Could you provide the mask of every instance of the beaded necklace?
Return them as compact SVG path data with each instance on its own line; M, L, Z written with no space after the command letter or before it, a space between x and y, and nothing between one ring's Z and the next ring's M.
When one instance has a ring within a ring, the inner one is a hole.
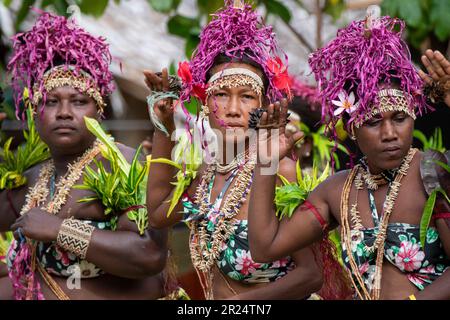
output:
M377 251L374 280L372 292L369 291L365 284L356 262L352 253L352 242L351 227L349 221L349 215L355 230L362 230L363 228L357 207L358 191L363 189L361 179L364 169L362 165L355 166L351 171L344 184L341 200L341 225L342 223L341 236L347 248L350 267L350 277L354 287L360 299L378 300L381 292L381 283L382 269L384 254L384 246L389 219L393 209L399 191L401 179L406 176L411 162L418 149L411 148L402 163L400 167L396 172L394 180L390 183L386 197L383 206L383 210L376 237L373 246L366 249L370 251ZM349 197L353 181L355 181L356 191L356 200L349 212ZM366 185L370 194L369 184L366 179ZM359 285L357 286L352 275L355 277Z
M60 179L56 185L50 185L50 191L47 186L54 178L54 174L56 170L52 160L43 165L40 171L38 180L26 196L26 201L20 213L22 215L26 213L33 208L42 206L50 194L50 200L45 207L41 209L51 214L57 214L65 203L72 187L80 178L86 165L87 165L97 156L100 151L100 141L96 140L91 148L85 151L85 153L74 162L68 165L68 169L65 175ZM27 283L25 295L26 299L33 299L33 293L34 291L39 299L43 297L40 291L40 284L35 282L34 271L35 273L36 267L46 283L59 300L66 300L70 299L43 267L37 262L36 251L37 242L29 239L21 246L30 246L30 259L29 264L26 268L30 273L27 277ZM27 263L26 260L15 258L13 264L18 264ZM14 279L20 279L19 275L11 273L16 268L12 268L9 275ZM22 285L15 283L20 287Z
M228 240L230 236L234 231L233 220L238 213L248 194L251 186L254 167L255 168L256 154L251 153L246 163L237 169L232 175L236 175L235 182L230 191L227 195L220 210L220 213L215 223L213 231L208 232L208 226L209 220L207 216L209 211L213 209L213 204L210 203L210 193L213 188L209 188L211 182L216 172L216 165L209 165L196 192L195 201L199 206L199 215L203 218L199 221L193 221L191 225L191 237L190 246L191 258L194 266L198 273L203 273L204 278L199 274L200 281L207 299L213 299L212 286L213 277L212 268L219 257L222 244Z

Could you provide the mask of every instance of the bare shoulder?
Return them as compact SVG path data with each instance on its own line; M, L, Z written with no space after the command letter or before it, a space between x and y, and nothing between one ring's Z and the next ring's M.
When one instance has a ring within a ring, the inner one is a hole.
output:
M343 170L337 172L330 176L328 178L315 188L314 192L318 194L323 194L327 199L329 195L333 195L337 193L341 193L346 179L347 179L350 170Z

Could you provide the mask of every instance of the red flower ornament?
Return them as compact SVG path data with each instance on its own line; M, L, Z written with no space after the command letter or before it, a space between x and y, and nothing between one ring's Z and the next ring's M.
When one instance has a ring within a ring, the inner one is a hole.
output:
M189 63L185 61L179 63L178 74L183 83L183 84L190 85L192 82L192 75L190 69Z
M287 95L290 100L292 96L291 89L291 84L292 80L288 73L287 67L284 65L279 57L267 60L267 67L270 72L273 73L273 83L278 90L284 91Z

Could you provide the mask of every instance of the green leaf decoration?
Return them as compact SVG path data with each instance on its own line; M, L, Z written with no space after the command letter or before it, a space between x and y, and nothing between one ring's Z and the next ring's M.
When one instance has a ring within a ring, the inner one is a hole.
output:
M97 120L88 117L84 117L85 121L87 127L89 131L97 137L101 142L107 146L108 150L117 156L118 160L120 166L122 171L128 175L130 169L130 165L112 140L110 136L106 134L102 127L100 125Z
M75 186L78 189L88 189L96 193L96 197L87 197L79 200L79 202L87 202L100 200L105 209L104 214L110 216L110 222L114 231L117 226L118 216L126 212L129 220L135 223L141 235L144 233L148 226L148 217L146 203L146 189L148 172L150 165L150 156L142 165L139 160L141 152L142 146L139 147L134 156L130 165L127 161L111 137L105 133L98 122L94 119L85 117L86 127L103 143L102 150L102 154L109 163L111 168L107 170L102 162L94 160L96 170L88 166L85 168L83 185Z
M187 188L191 184L192 180L196 178L197 172L202 162L202 151L195 143L191 143L187 135L183 135L179 139L175 147L174 154L175 161L163 158L153 159L152 158L151 163L163 163L174 167L178 169L176 176L175 175L176 181L171 183L175 186L173 193L173 195L170 201L170 205L167 214L168 218L178 203L182 195Z
M276 209L276 214L280 220L286 217L291 218L296 208L304 202L312 191L316 187L327 178L330 172L328 164L319 177L319 171L316 165L314 164L311 174L304 173L302 174L299 162L298 160L296 165L297 181L291 183L286 178L279 174L278 175L284 186L277 186L275 190L275 197L274 201Z
M420 242L423 249L425 245L426 235L428 230L429 224L431 220L436 200L437 194L440 193L446 198L446 200L450 202L450 200L445 192L442 188L436 188L430 195L425 204L420 224Z

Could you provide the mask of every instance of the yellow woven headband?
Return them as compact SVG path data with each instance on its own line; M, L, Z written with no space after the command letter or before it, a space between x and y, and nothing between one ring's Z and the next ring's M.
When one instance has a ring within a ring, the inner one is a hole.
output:
M44 80L44 88L46 92L49 92L56 88L65 86L69 86L74 88L94 99L99 108L99 112L103 113L103 111L106 106L102 96L97 88L90 85L92 83L91 76L87 73L81 70L79 72L79 76L75 75L73 66L68 66L60 65L62 66L57 66L49 70L43 75ZM33 93L33 104L37 107L43 96L42 92L35 86Z

